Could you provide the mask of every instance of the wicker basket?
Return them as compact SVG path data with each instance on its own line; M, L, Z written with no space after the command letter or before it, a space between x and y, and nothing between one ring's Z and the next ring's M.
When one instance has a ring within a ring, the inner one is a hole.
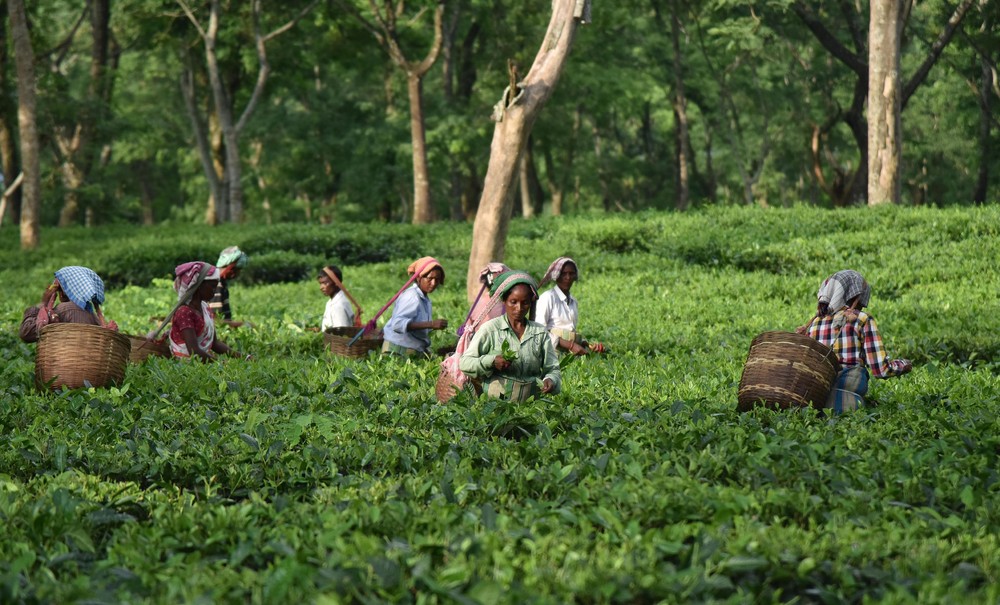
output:
M127 362L130 354L131 344L128 337L112 330L92 325L68 323L55 323L48 325L41 330L36 352L35 383L40 390L55 389L62 387L79 388L88 385L98 387L120 384L124 379Z
M467 380L463 388L455 382L450 373L441 369L435 388L435 396L440 403L446 403L456 396L460 391L465 390L477 397L482 393L482 387L478 380L471 379Z
M131 346L131 351L129 357L129 362L138 364L144 362L149 356L171 357L169 346L164 339L151 341L142 336L126 334L125 336L130 340Z
M760 334L752 341L740 381L738 393L738 410L742 412L759 405L774 409L779 408L814 406L818 408L823 407L836 376L838 363L836 356L830 348L805 335L787 332L774 331Z
M329 329L323 333L324 342L327 349L334 354L350 358L362 358L367 356L370 351L379 352L383 344L383 340L381 331L366 334L349 347L348 344L361 328L357 327L338 327Z

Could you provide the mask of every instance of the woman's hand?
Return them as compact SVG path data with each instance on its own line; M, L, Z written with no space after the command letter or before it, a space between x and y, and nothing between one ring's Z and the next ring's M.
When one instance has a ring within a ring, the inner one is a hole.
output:
M494 360L493 365L496 370L500 371L504 371L510 367L511 363L502 356L504 355L497 355Z
M445 319L438 319L436 320L431 320L430 325L431 329L437 330L446 329L448 325L448 321Z
M549 378L544 378L541 388L541 393L545 394L549 393L553 390L554 386L553 381Z
M573 342L569 348L569 352L575 355L580 356L586 355L588 352L588 348L578 343Z
M903 368L900 374L901 375L908 373L912 371L913 365L911 360L905 359L900 359L903 363Z

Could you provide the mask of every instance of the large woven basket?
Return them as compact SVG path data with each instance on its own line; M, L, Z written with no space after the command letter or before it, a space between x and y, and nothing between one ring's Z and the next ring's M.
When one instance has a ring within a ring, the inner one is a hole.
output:
M141 363L151 356L170 357L171 353L168 345L164 339L151 341L142 336L126 334L125 336L130 340L131 346L131 351L129 357L129 362L134 363Z
M738 396L738 410L742 412L761 405L772 409L811 406L821 408L825 402L836 376L838 363L836 356L831 349L808 336L789 332L774 331L761 333L751 343L739 385Z
M349 347L348 344L361 328L357 327L338 327L328 329L323 335L325 345L329 352L348 358L361 358L367 356L370 351L379 352L383 344L383 340L381 331L366 334Z
M92 325L69 323L54 323L46 326L41 330L36 353L35 382L40 391L49 388L54 390L61 387L78 388L88 385L98 387L122 384L131 348L130 338L113 330Z
M464 386L459 386L448 371L441 369L435 388L435 396L440 403L445 403L449 401L463 390L470 392L473 396L479 396L482 392L481 384L476 380L472 379L467 380Z

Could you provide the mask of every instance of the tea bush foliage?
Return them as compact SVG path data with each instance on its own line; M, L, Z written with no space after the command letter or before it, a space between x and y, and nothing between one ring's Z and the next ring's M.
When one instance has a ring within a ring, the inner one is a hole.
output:
M0 303L0 356L4 365L0 434L0 602L255 603L413 603L996 602L1000 599L1000 380L998 376L1000 209L986 208L762 209L729 207L686 213L514 221L508 242L508 264L540 275L553 258L566 254L578 260L582 332L609 345L609 355L566 360L563 394L515 406L463 394L445 406L433 398L438 362L329 357L315 331L325 302L313 277L324 263L341 264L347 285L370 317L405 280L405 266L419 255L433 254L443 262L449 279L432 297L435 313L457 327L467 311L463 281L471 233L469 225L351 225L51 231L37 253L16 252L16 233L1 232L0 272L8 294ZM252 255L246 275L230 285L234 315L254 322L254 329L219 328L224 339L256 358L210 365L155 358L129 368L122 386L41 394L33 388L33 349L15 336L24 306L36 302L55 269L68 263L89 265L111 278L105 312L128 333L144 334L175 302L169 279L173 264L196 257L211 261L231 243ZM873 285L872 310L891 355L916 360L910 376L871 383L876 406L836 418L805 411L736 413L736 389L750 340L762 330L792 329L810 319L821 279L848 266L862 272ZM455 341L451 331L434 333L435 347Z

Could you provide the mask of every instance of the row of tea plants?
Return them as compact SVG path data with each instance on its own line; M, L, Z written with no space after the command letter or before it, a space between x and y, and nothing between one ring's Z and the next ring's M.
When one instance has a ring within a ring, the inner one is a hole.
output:
M446 223L423 230L397 225L300 226L47 232L39 253L16 253L16 233L1 231L0 273L9 295L1 301L0 502L0 602L175 603L383 602L538 603L591 602L997 602L1000 598L1000 430L1000 380L998 376L1000 209L895 208L854 210L713 208L685 214L647 214L516 221L511 230L507 263L538 275L560 254L578 259L583 333L610 346L610 354L564 361L564 394L518 406L463 395L445 406L433 399L438 362L328 357L315 331L325 302L313 277L323 262L342 264L348 286L371 316L405 279L405 266L418 255L435 254L447 268L446 284L432 295L436 315L458 326L466 311L464 279L471 228ZM172 306L171 263L188 258L141 251L173 248L208 259L235 242L252 256L280 255L305 267L294 279L240 279L230 287L235 315L256 325L221 333L256 359L207 365L156 358L129 368L122 386L41 394L33 388L33 347L16 340L17 323L60 265L81 264L123 276L110 285L106 312L128 333L143 334ZM836 418L805 411L736 413L736 387L750 339L762 330L791 329L811 317L820 280L847 266L861 271L873 283L872 311L891 354L916 360L912 375L872 384L878 406ZM435 334L435 347L455 341L451 330Z

